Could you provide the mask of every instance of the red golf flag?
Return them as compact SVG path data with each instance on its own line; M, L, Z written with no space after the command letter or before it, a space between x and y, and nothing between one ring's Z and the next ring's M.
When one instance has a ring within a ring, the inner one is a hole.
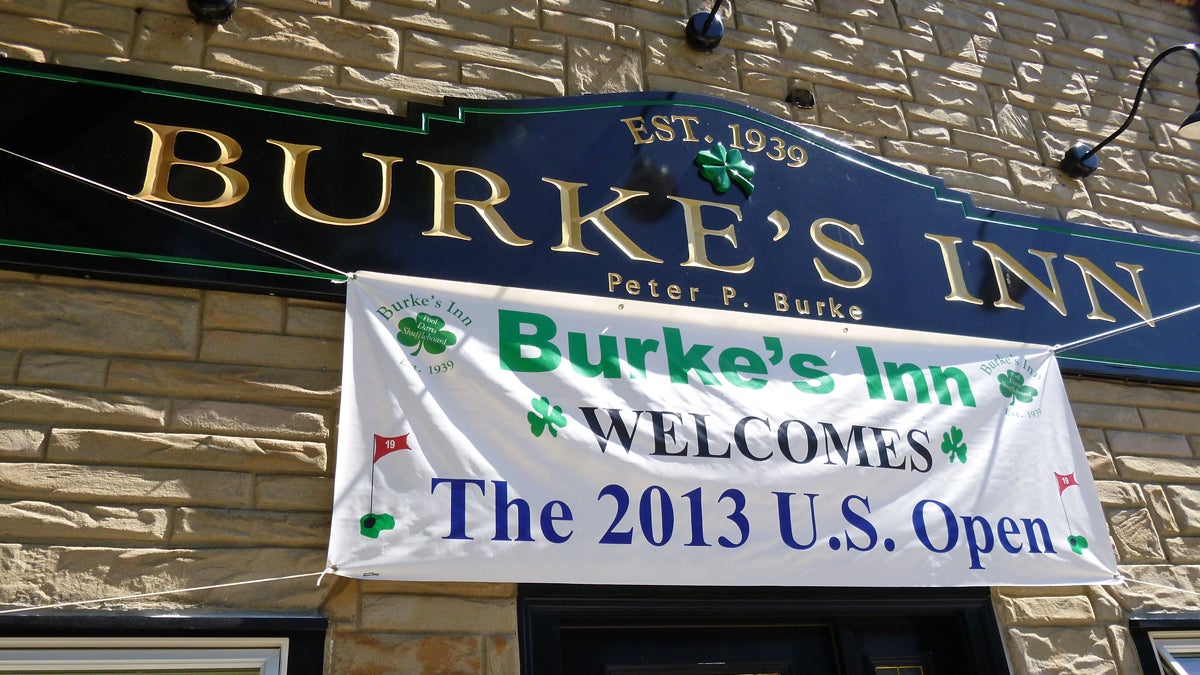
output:
M393 452L400 450L406 450L410 449L407 443L408 434L392 437L387 437L374 434L374 452L373 463L378 461L385 456Z
M1072 486L1077 486L1078 484L1076 480L1073 472L1066 475L1055 473L1057 479L1060 495L1061 495L1064 490Z

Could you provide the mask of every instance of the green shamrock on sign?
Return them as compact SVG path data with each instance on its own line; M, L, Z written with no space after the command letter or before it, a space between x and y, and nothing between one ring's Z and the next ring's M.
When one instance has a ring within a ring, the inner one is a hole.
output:
M950 431L943 434L941 446L941 450L948 455L951 463L953 463L956 457L964 464L967 460L967 446L963 440L963 431L956 426L952 426Z
M749 197L753 191L754 187L751 181L755 174L753 167L745 163L739 150L735 149L727 150L722 143L718 142L711 149L700 151L693 162L700 167L700 176L710 182L717 193L724 194L733 182Z
M1038 393L1037 389L1024 384L1024 377L1020 373L1013 370L1008 371L996 377L999 383L1000 392L1012 403L1019 401L1023 403L1030 403Z
M448 346L454 345L457 340L457 336L449 330L442 330L446 322L440 317L424 313L418 313L417 317L407 317L398 322L398 331L396 336L400 344L409 347L417 347L410 355L417 355L423 347L429 354L439 354L444 352Z
M565 428L567 421L560 406L551 407L548 397L541 397L530 400L534 410L527 414L527 419L530 425L531 433L536 436L540 437L544 431L549 431L551 436L557 437L557 431L556 427Z

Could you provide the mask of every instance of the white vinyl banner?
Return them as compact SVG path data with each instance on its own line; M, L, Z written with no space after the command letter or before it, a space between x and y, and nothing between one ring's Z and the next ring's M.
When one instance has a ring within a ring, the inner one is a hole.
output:
M1043 346L878 328L854 323L754 315L688 307L685 289L657 287L674 305L551 293L359 272L349 283L342 399L329 565L343 576L408 580L743 586L915 586L1064 585L1111 583L1119 579L1104 519L1054 356Z

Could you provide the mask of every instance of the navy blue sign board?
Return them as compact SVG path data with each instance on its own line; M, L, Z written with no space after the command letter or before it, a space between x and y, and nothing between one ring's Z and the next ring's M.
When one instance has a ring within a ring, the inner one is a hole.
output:
M938 179L897 167L750 108L712 98L670 93L637 93L519 101L449 101L442 107L412 105L404 118L154 81L5 60L0 62L5 102L0 108L0 203L0 264L13 268L334 299L344 297L337 271L376 271L727 310L735 322L773 315L1064 345L1200 303L1200 245L979 209ZM1200 313L1195 311L1060 353L1064 368L1073 372L1182 383L1200 383ZM245 241L251 239L319 264L313 265ZM180 218L159 207L177 211L215 227Z

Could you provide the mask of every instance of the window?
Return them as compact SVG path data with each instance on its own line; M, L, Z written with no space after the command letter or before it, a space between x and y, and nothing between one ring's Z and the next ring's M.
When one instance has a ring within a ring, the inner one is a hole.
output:
M131 675L317 675L322 673L326 620L320 617L272 617L152 616L112 612L105 614L54 614L4 617L0 624L0 675L32 674L51 675L113 674Z
M1168 619L1135 619L1130 621L1130 629L1137 648L1143 671L1147 675L1200 675L1200 617L1177 617Z

